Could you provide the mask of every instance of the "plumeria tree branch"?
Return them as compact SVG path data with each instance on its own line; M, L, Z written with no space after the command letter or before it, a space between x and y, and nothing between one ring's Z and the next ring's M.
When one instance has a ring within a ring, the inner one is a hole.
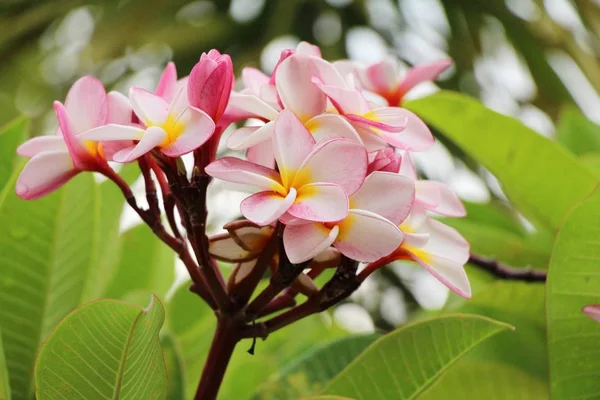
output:
M547 278L547 271L533 269L529 267L523 268L517 268L503 264L494 259L486 258L474 254L470 254L469 263L492 274L496 277L507 280L519 280L529 282L545 282Z

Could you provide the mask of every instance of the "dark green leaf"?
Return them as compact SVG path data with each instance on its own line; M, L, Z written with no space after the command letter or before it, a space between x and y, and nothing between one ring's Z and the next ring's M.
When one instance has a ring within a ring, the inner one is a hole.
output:
M11 175L17 163L17 158L16 149L26 138L29 127L29 121L25 118L22 117L0 128L0 192L4 189L5 185L9 182Z
M0 334L0 400L11 400L11 394L9 378L8 371L4 354L4 351L2 343L2 338Z

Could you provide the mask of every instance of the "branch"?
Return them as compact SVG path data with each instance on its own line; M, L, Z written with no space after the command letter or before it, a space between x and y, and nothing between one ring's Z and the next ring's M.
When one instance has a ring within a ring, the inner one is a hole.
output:
M469 260L470 263L479 268L487 271L496 277L507 280L519 280L529 282L545 282L547 278L547 271L543 270L536 270L528 267L526 268L517 268L506 265L503 264L494 259L488 259L471 253Z

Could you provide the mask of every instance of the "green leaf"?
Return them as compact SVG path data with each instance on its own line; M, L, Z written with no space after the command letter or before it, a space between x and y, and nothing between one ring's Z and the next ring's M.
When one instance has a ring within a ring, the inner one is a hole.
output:
M548 386L546 381L532 376L515 367L501 363L497 363L481 360L461 360L450 369L435 383L418 397L419 400L457 399L466 400L479 400L483 399L506 400L540 400L549 399Z
M318 396L302 398L301 400L356 400L348 397L337 396L333 395L324 395L322 396Z
M2 343L2 338L0 334L0 400L11 400L11 394L9 378L8 371L4 354L4 351Z
M0 324L14 400L31 399L33 391L33 368L38 348L59 320L81 303L85 283L94 260L93 256L98 218L97 187L91 174L80 174L59 191L37 201L25 201L16 196L13 189L18 169L0 195L0 219L3 225L4 234L0 237Z
M22 117L0 128L0 191L4 189L5 185L9 182L13 170L17 163L17 158L16 149L26 138L29 127L29 122L27 118Z
M153 297L147 309L115 300L99 300L83 306L67 316L56 328L41 349L36 365L36 394L38 400L53 399L58 396L62 399L165 399L167 390L167 376L158 334L164 320L164 310L158 298Z
M580 156L586 154L600 152L600 126L595 124L587 119L576 106L568 106L561 111L560 117L557 126L556 135L558 141L576 155Z
M600 155L599 153L596 153L592 154L587 154L579 157L580 162L599 176L600 176Z
M161 335L161 343L163 351L168 378L167 400L185 400L185 368L183 358L175 340L171 334L164 331Z
M598 357L600 332L600 324L583 315L582 308L587 305L600 303L600 189L597 189L567 216L557 235L550 265L546 291L547 305L548 346L552 399L569 399L598 398L600 394L600 361Z
M456 314L419 322L403 327L381 338L370 346L334 379L330 382L323 394L333 394L371 400L406 399L414 399L435 381L461 357L476 346L495 334L511 329L509 325L480 316Z
M328 382L340 372L371 343L382 335L376 334L371 335L349 336L316 348L308 353L293 361L269 379L260 389L258 393L254 398L257 400L296 399L300 396L306 396L320 392Z
M135 227L122 234L120 249L120 259L118 263L116 273L104 296L110 298L122 298L130 292L137 290L144 290L155 294L162 298L173 284L175 277L175 254L169 247L158 239L147 225L143 224Z
M507 196L522 213L534 222L555 230L572 206L591 192L598 179L590 170L578 163L574 156L561 146L538 134L515 119L501 115L487 108L474 99L455 93L441 91L431 96L410 102L405 105L434 127L476 161L488 169L499 179Z

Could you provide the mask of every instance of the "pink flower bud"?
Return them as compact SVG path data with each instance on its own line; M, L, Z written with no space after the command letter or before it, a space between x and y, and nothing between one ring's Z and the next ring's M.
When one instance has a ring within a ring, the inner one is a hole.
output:
M225 54L220 54L217 50L213 49L208 53L203 53L199 61L194 67L189 75L188 86L188 100L191 105L204 111L217 122L225 110L230 96L234 79L233 66L230 56Z
M395 152L393 148L388 148L378 151L374 158L369 165L368 170L369 174L375 171L382 171L387 172L398 173L400 169L402 159L401 155Z

